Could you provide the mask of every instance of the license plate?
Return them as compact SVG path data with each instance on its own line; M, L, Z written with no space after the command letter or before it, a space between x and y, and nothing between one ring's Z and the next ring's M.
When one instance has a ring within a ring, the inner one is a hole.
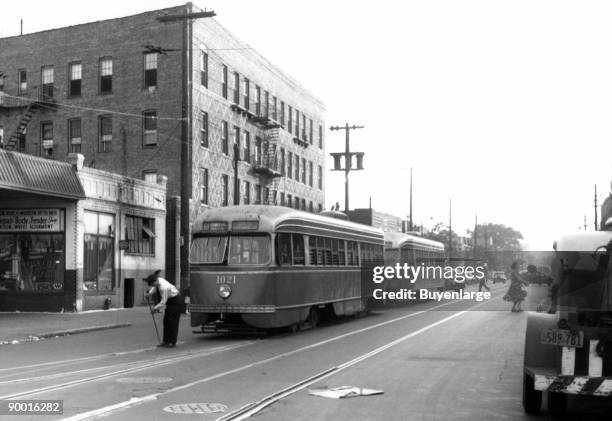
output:
M554 329L545 329L541 331L541 343L543 344L579 348L583 346L584 332L573 333L568 330Z

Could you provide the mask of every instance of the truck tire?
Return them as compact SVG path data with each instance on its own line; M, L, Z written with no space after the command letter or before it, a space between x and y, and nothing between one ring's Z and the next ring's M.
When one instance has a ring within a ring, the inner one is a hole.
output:
M524 411L529 414L535 414L539 412L541 407L542 401L542 392L534 389L534 379L530 376L525 373L523 383L523 393L522 400Z
M548 395L548 410L551 415L556 416L560 416L564 414L566 410L567 406L567 395L562 393L554 393L550 392Z

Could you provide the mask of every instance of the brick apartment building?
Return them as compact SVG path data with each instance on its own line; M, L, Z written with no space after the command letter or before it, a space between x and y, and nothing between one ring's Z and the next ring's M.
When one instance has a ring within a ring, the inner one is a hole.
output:
M124 17L0 39L0 139L3 148L63 161L70 152L84 154L86 166L153 182L159 174L167 176L168 210L166 264L168 278L178 280L178 246L181 236L188 238L190 225L181 222L180 233L176 232L176 219L192 220L205 208L248 203L277 204L317 212L324 206L324 107L321 101L194 5L189 3L181 6ZM187 265L188 241L184 241L180 252L183 268Z

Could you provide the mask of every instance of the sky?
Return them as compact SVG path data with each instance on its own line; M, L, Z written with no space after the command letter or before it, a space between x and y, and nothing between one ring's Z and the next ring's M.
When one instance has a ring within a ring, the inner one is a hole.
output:
M449 221L449 203L452 199L452 226L461 235L473 228L476 215L480 223L500 223L521 231L530 249L550 249L552 242L562 234L583 229L585 215L588 230L593 230L595 183L600 204L609 193L612 176L612 53L612 3L607 1L519 0L508 1L476 0L379 1L197 0L196 6L214 10L220 23L298 81L326 104L326 127L348 123L366 126L351 132L351 150L364 152L364 170L350 174L350 208L368 207L370 198L374 209L407 218L409 210L409 175L413 167L413 222L427 226ZM3 4L0 37L19 34L19 20L24 19L24 33L139 13L182 3L164 0L87 2L66 0ZM333 164L328 156L326 180L326 209L337 201L344 207L344 173L329 171ZM344 132L326 130L326 153L344 151Z

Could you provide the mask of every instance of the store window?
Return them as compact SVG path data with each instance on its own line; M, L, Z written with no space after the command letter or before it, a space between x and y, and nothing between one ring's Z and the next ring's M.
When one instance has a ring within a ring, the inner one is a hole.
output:
M64 211L60 209L6 209L0 211L0 293L8 291L40 292L64 291L65 256Z
M110 214L89 211L85 211L84 260L84 284L83 288L85 291L89 290L108 291L114 289L114 236L115 226L114 215Z
M128 242L128 248L126 253L146 255L155 255L155 220L152 218L145 218L134 216L126 216L126 238Z

